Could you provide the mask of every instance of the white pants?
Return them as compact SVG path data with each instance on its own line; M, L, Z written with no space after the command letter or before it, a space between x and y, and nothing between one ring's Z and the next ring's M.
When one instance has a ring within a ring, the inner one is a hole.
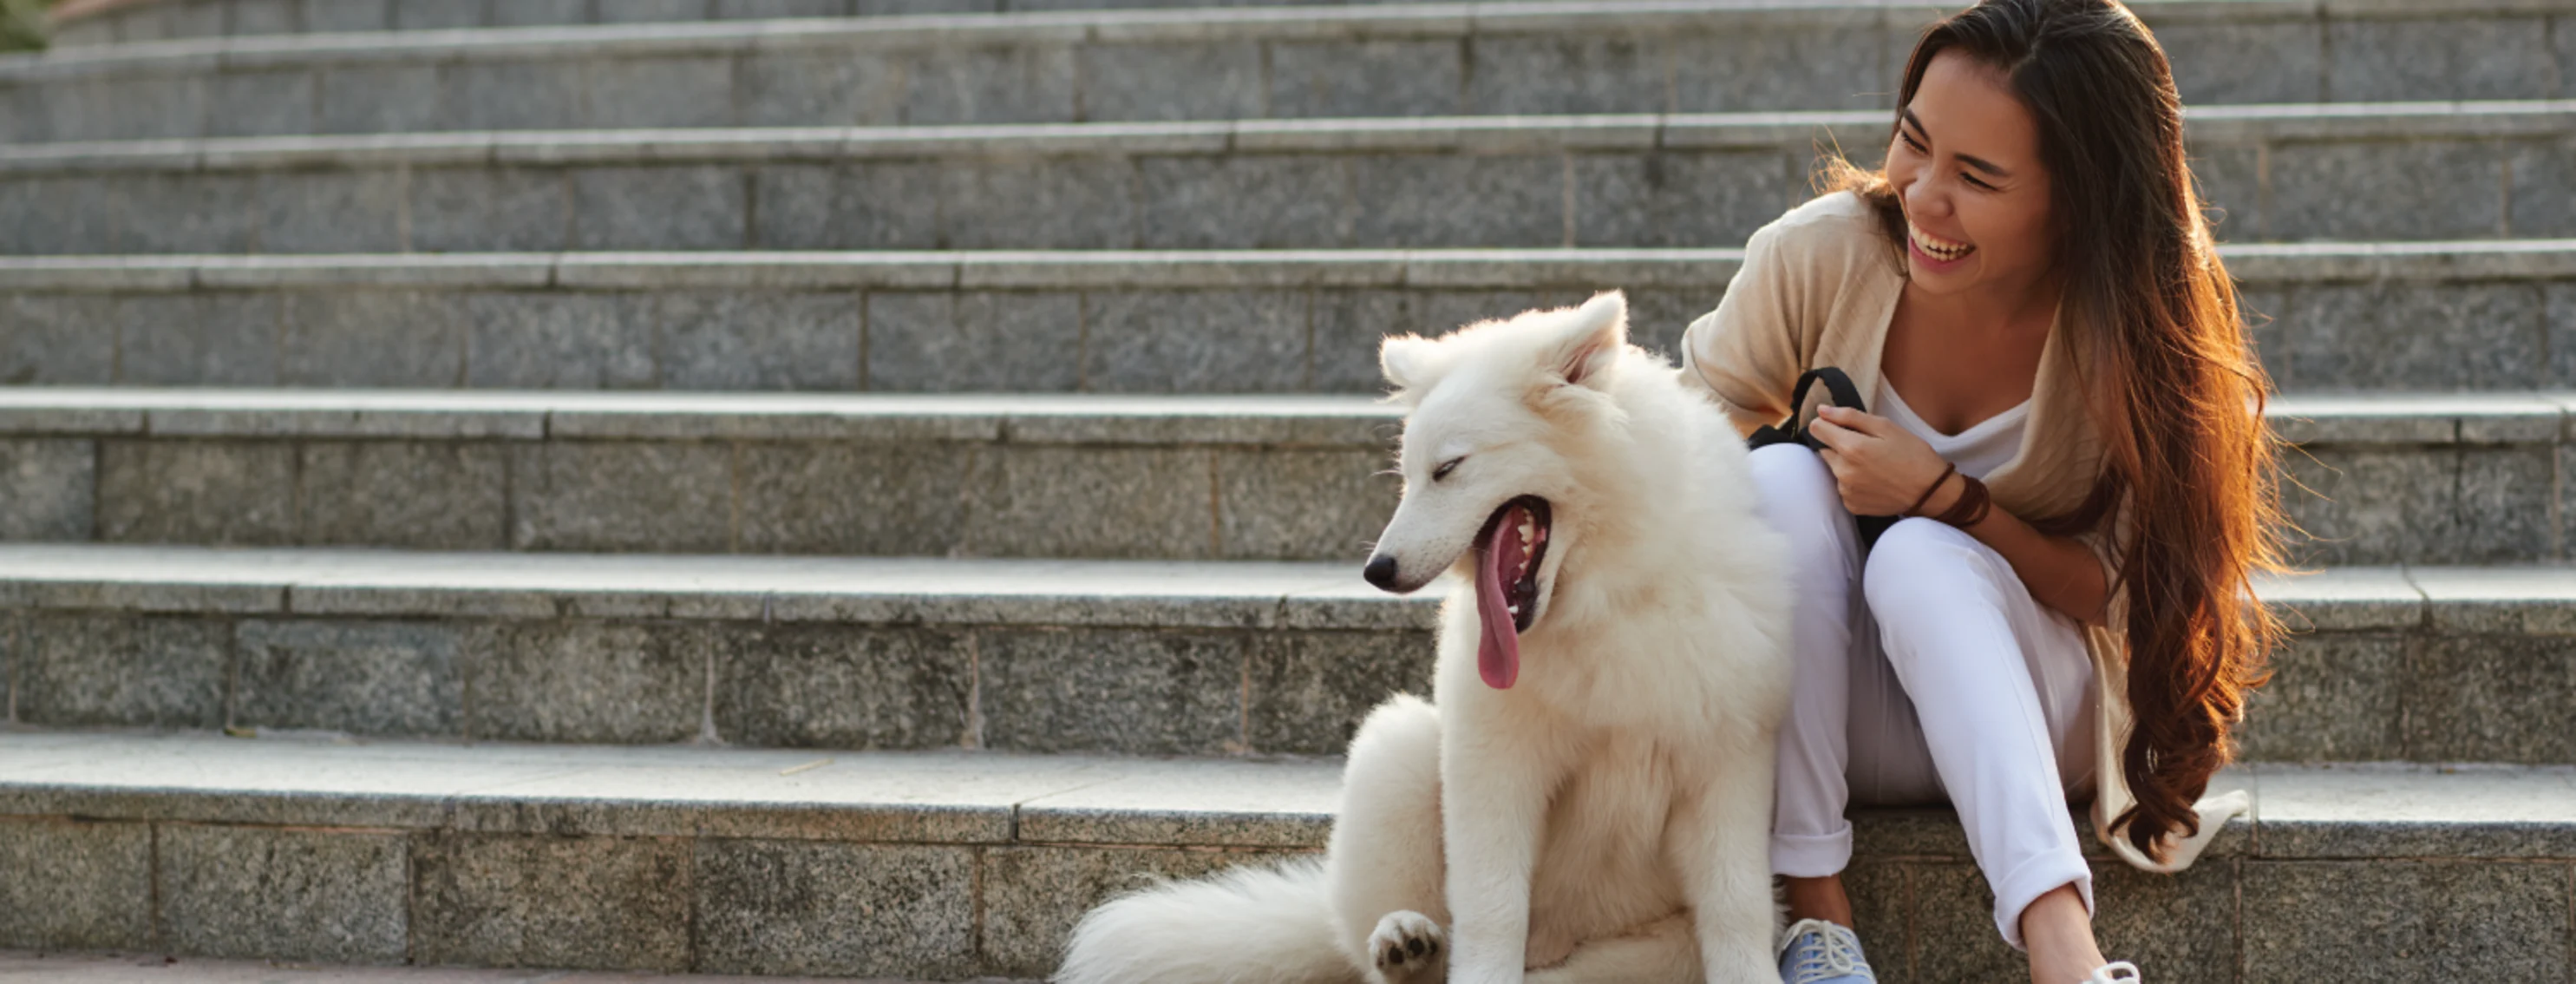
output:
M1781 732L1772 860L1774 873L1805 878L1839 874L1852 858L1852 832L1845 805L1952 804L1960 816L1971 851L1995 895L1995 921L2006 942L2021 948L2020 913L2039 896L2072 882L2092 910L2092 882L2067 803L2067 790L2089 782L2093 768L2092 669L2078 622L2038 604L2001 554L1960 530L1927 518L1902 519L1881 534L1863 562L1853 517L1842 504L1830 471L1810 448L1786 443L1755 450L1750 461L1767 517L1792 540L1794 686L1791 710Z

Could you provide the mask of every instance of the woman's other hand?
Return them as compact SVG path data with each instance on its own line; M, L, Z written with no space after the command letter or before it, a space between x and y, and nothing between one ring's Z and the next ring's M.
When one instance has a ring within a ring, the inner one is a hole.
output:
M1819 454L1835 476L1843 504L1854 516L1896 515L1916 503L1936 480L1942 480L1948 464L1920 437L1882 417L1830 404L1822 408L1808 430L1827 446ZM1926 511L1935 511L1948 497L1937 493L1923 503Z

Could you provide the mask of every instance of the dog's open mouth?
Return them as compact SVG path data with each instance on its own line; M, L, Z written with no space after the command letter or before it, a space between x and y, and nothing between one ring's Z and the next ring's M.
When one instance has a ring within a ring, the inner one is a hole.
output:
M1527 631L1535 617L1539 594L1538 573L1544 558L1550 531L1550 507L1544 499L1525 495L1508 501L1493 513L1476 539L1476 588L1482 630L1479 655L1479 673L1488 685L1501 690L1512 686L1517 677L1519 633Z

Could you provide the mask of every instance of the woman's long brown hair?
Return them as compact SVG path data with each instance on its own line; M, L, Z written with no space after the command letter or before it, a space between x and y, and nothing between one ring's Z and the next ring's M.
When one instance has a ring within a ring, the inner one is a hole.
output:
M2233 283L2222 267L2186 161L2180 101L2163 51L2143 23L2115 0L1987 0L1926 29L1907 66L1897 105L1910 104L1935 53L1951 49L2000 70L2037 124L2042 159L2052 181L2052 223L2072 348L2103 446L2103 468L2083 503L2067 515L2023 518L2058 536L2098 527L2127 503L2129 542L2115 545L2116 589L2126 589L2127 693L2134 724L2120 760L2137 805L2119 818L2130 841L2153 857L2168 831L2197 832L2195 802L2230 754L2227 738L2282 626L2250 593L2253 572L2282 570L2275 439L2261 414L2269 383L2250 348ZM1885 172L1862 169L1836 155L1828 158L1822 184L1856 192L1877 208L1892 248L1902 254L1906 220Z

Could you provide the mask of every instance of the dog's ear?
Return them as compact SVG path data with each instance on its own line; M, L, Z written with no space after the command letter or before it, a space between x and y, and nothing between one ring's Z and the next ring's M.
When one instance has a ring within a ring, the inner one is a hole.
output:
M1381 343L1380 360L1381 371L1390 387L1399 394L1409 391L1417 393L1428 385L1434 372L1436 342L1411 334L1385 337Z
M1626 303L1622 292L1614 290L1597 294L1575 310L1559 329L1559 333L1541 352L1540 370L1553 373L1569 384L1601 389L1609 370L1627 341Z

